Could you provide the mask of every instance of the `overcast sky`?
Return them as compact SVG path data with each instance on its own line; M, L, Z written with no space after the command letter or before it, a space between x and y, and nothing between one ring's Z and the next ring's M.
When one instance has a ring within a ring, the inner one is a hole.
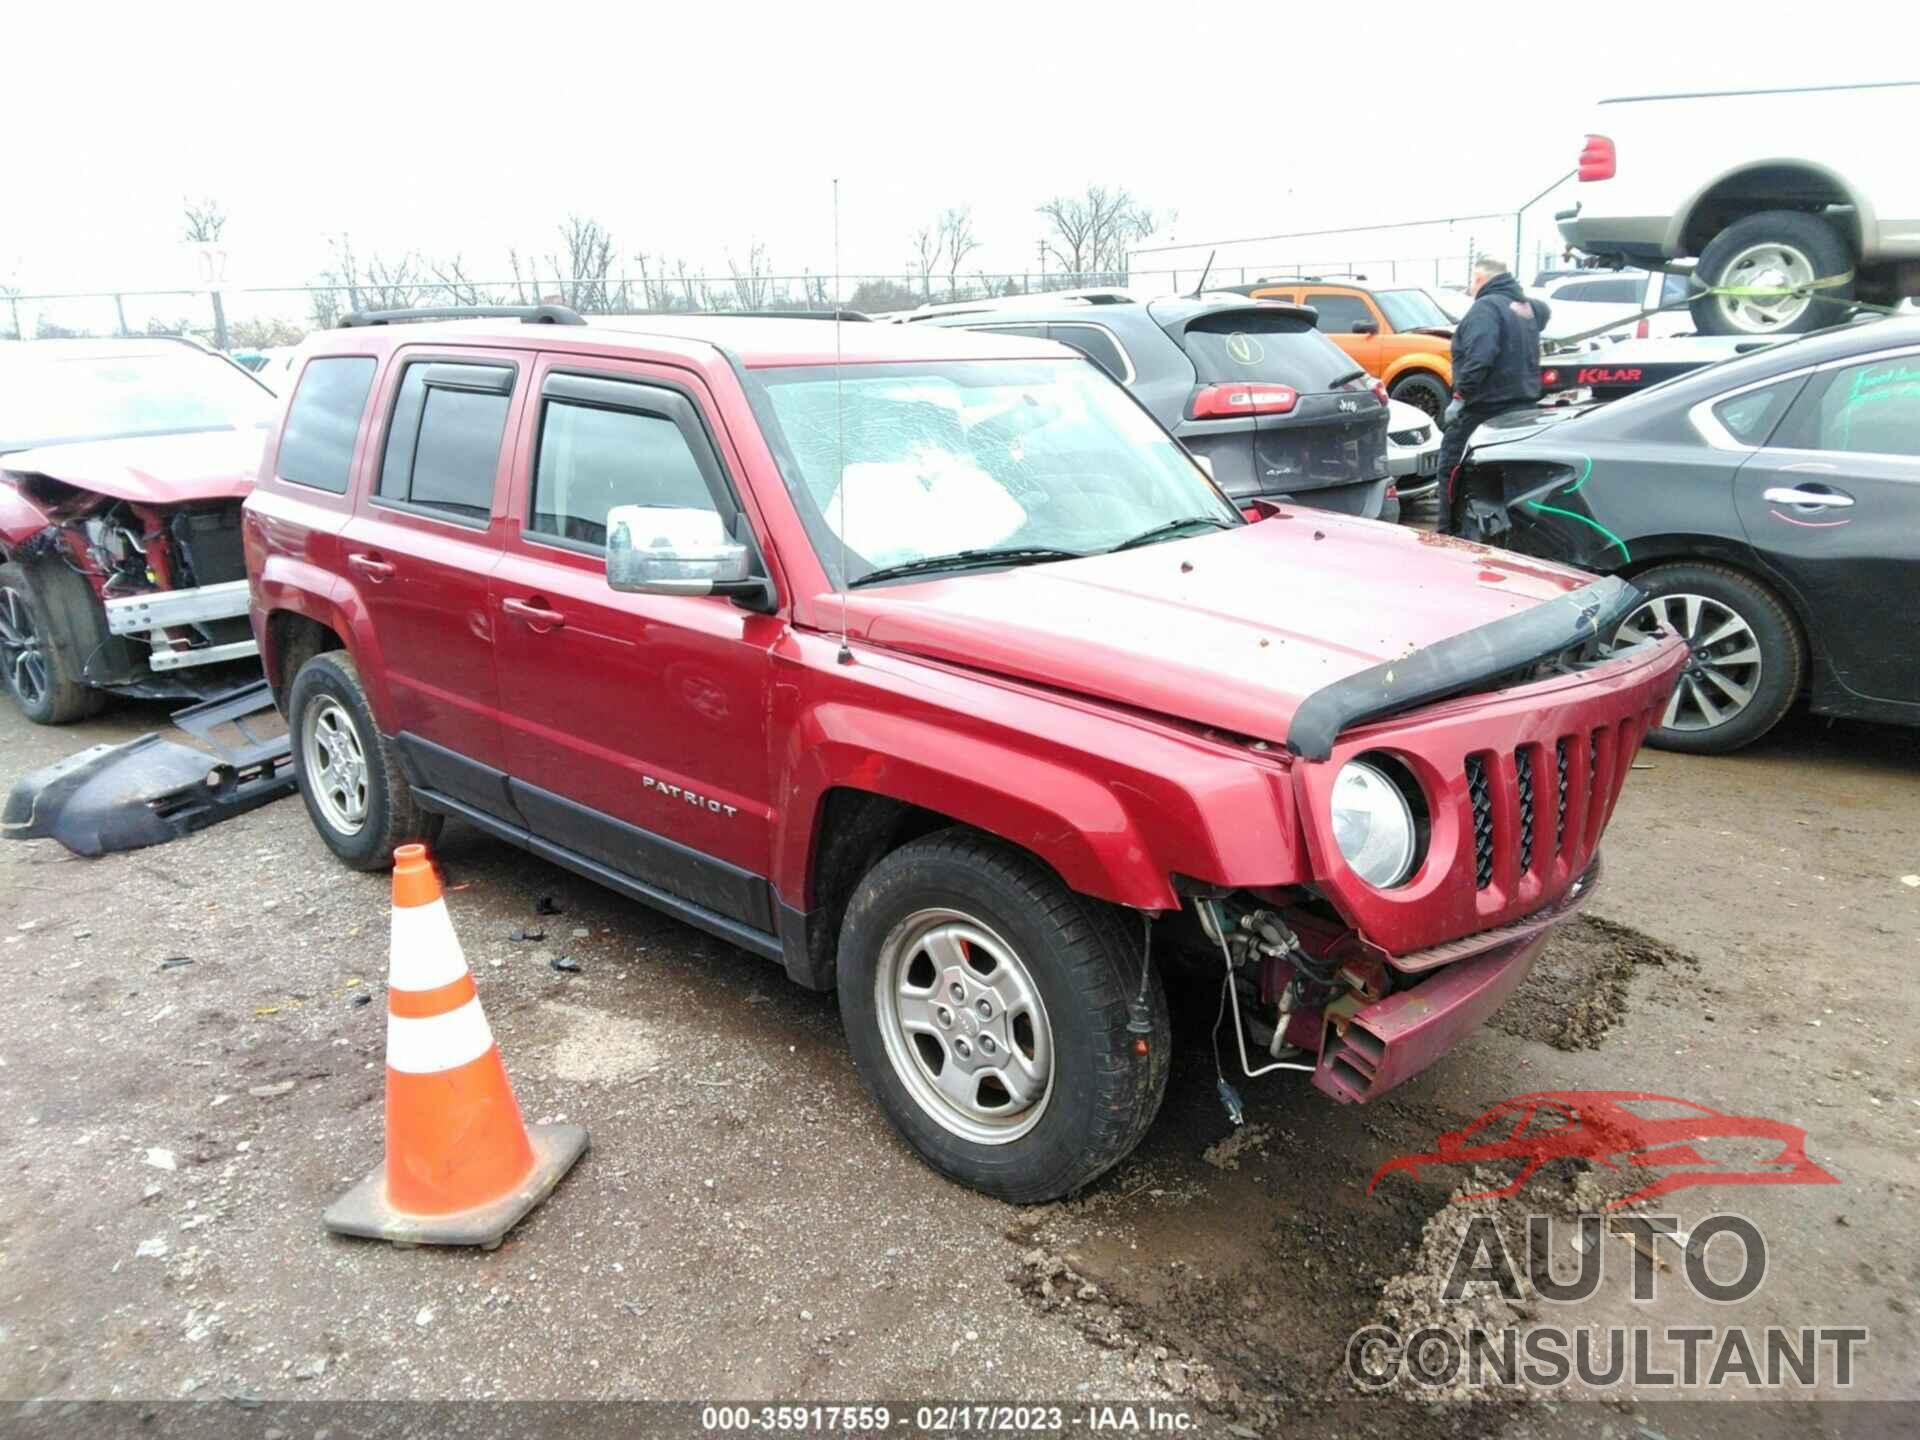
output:
M194 272L179 233L182 197L213 195L227 208L230 285L305 284L327 265L326 235L350 231L360 252L464 254L470 273L502 278L509 245L545 254L569 211L602 219L628 258L641 251L721 275L759 239L779 273L832 270L831 179L839 176L845 272L904 272L912 228L948 205L972 205L982 246L968 269L1031 269L1044 199L1095 180L1125 185L1150 205L1179 212L1170 236L1183 242L1512 208L1573 166L1589 102L1612 93L1910 78L1920 21L1877 11L1875 44L1795 44L1813 15L1804 5L1743 4L1729 44L1710 42L1707 17L1565 4L1397 4L1277 5L960 4L440 5L298 0L242 6L143 6L122 15L81 5L15 7L6 25L4 164L0 164L0 278L31 292L183 284Z

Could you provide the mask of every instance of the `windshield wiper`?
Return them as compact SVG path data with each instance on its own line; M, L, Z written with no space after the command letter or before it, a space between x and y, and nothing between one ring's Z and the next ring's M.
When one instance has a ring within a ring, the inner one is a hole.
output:
M1146 530L1112 547L1107 553L1112 553L1151 543L1170 536L1176 531L1199 525L1203 525L1218 529L1237 528L1232 522L1216 516L1188 516L1167 521Z
M1350 383L1356 379L1363 378L1369 373L1361 368L1356 368L1337 377L1328 384L1328 389L1333 389Z
M885 579L994 565L1013 565L1084 557L1083 552L1051 547L1020 546L1016 547L966 549L941 555L924 557L878 568L850 581L849 586L859 586Z

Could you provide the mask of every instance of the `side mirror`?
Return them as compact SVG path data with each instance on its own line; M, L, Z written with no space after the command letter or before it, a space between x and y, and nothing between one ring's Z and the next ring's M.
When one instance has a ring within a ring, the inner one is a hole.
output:
M606 571L609 588L624 593L694 596L743 594L765 590L765 582L753 576L751 550L728 535L719 515L710 509L648 506L616 506L607 515Z
M1352 324L1352 333L1362 335L1376 335L1379 331L1379 326L1376 322L1368 321L1363 321Z

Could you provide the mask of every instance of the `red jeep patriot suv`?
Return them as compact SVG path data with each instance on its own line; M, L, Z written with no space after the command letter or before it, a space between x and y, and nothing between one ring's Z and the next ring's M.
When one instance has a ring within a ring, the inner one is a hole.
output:
M1244 516L1120 385L1066 346L987 333L759 317L580 318L545 306L444 325L371 314L312 341L244 516L253 628L292 734L298 780L318 833L344 862L370 870L453 816L775 961L803 986L836 989L855 1063L895 1125L942 1172L1011 1201L1045 1201L1082 1187L1128 1153L1152 1121L1166 1082L1170 1027L1155 956L1186 947L1216 967L1242 1071L1296 1068L1337 1101L1365 1101L1419 1071L1499 1005L1596 878L1598 844L1632 757L1687 657L1672 636L1606 650L1634 590L1458 540L1264 503Z

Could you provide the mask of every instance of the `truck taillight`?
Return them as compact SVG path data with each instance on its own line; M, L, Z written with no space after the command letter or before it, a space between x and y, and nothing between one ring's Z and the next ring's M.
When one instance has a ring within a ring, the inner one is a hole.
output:
M1543 387L1550 390L1558 386L1560 379L1558 369L1545 369L1541 376Z
M1298 401L1298 392L1291 386L1266 383L1241 383L1203 386L1194 392L1189 408L1189 419L1214 418L1256 414L1275 414L1291 412Z
M1642 318L1637 324L1635 332L1635 338L1643 340L1650 338L1650 324L1648 318Z
M1598 135L1588 135L1579 157L1578 179L1583 182L1604 180L1615 177L1617 159L1614 143L1609 137Z

